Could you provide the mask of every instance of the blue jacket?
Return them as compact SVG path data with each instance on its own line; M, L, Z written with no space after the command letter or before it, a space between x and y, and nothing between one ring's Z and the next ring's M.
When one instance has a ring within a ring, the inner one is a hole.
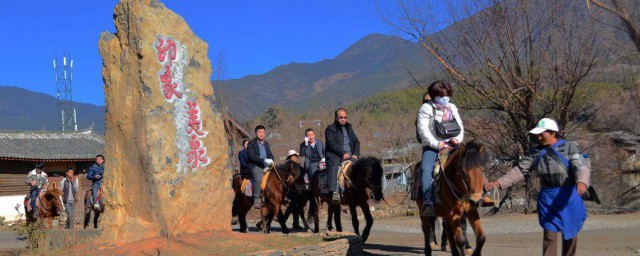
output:
M239 150L238 156L240 164L241 170L246 171L246 170L250 170L248 163L248 158L247 151L245 150L241 150L240 152Z
M103 179L104 175L104 165L99 165L95 164L90 167L87 175L87 179L91 180L93 182L99 182ZM95 176L100 174L100 178L96 178Z

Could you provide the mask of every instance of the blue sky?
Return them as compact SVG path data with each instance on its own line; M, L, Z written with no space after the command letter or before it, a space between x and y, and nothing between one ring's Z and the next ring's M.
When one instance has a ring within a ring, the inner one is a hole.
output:
M295 62L313 62L334 57L360 38L372 33L391 34L389 26L382 21L379 10L389 8L392 1L356 0L352 1L338 0L308 1L248 1L244 0L214 1L203 1L167 0L161 2L184 18L195 33L210 45L209 56L213 63L221 52L226 60L227 79L238 78L251 74L262 74L280 65ZM74 60L74 101L104 105L101 74L102 60L97 49L99 33L103 31L115 31L112 18L113 8L118 2L113 0L69 0L47 1L29 1L7 0L0 9L0 22L3 26L2 32L3 38L0 42L0 85L9 85L54 95L55 91L54 71L52 65L52 60L56 54L60 57L64 52L71 53Z

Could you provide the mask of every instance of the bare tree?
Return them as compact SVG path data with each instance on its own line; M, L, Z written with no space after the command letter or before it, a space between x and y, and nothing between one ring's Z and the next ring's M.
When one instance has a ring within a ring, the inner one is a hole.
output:
M433 25L435 20L442 19L442 13L435 13L434 4L429 1L425 5L415 1L398 1L399 13L393 25L420 43L425 50L435 58L449 77L459 85L458 103L477 119L478 125L470 131L474 133L485 128L490 128L489 137L481 138L504 160L517 160L522 151L527 151L531 146L527 132L541 117L548 116L555 117L564 128L572 128L584 112L589 108L589 104L575 99L584 97L587 92L580 90L599 57L599 46L595 30L586 16L574 13L586 13L577 6L557 4L553 1L533 0L494 1L472 0L457 2L458 6L450 6L452 11L448 13L451 25L446 29L437 33L432 33L441 25Z
M628 37L635 47L635 55L640 57L640 1L601 0L587 0L588 7L592 4L605 11L617 17L620 22L620 25L611 25L614 27L626 33ZM633 94L634 104L639 112L640 110L640 79L634 76L631 76L632 81L635 85L635 90L633 90ZM626 48L624 44L617 44L618 47Z
M636 48L637 53L640 53L640 1L631 1L627 0L623 1L617 0L587 0L588 5L592 4L618 17L621 23L617 28L625 32L629 37L629 38Z
M449 12L441 11L447 7L436 8L439 1L399 0L397 12L393 16L391 24L397 29L416 40L439 64L444 72L458 85L456 101L464 110L466 130L474 137L487 145L498 159L507 162L517 161L521 155L532 147L528 132L541 117L552 117L558 121L568 135L593 112L593 101L589 100L588 92L583 85L596 64L600 54L596 27L588 16L585 6L566 1L528 0L465 0L455 1L448 6ZM443 18L445 24L452 24L442 31L436 32L443 27Z

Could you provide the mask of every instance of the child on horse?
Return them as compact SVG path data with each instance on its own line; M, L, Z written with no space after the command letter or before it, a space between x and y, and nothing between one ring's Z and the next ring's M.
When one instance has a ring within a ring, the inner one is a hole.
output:
M100 210L100 205L98 199L98 195L104 174L104 162L105 160L103 155L97 155L95 159L95 164L90 167L86 178L92 181L92 199L94 210Z
M29 172L29 173L25 181L26 184L30 186L29 196L30 200L31 210L34 214L33 215L35 218L37 215L37 199L41 190L43 189L47 189L49 185L48 175L44 171L44 162L38 162L33 170Z

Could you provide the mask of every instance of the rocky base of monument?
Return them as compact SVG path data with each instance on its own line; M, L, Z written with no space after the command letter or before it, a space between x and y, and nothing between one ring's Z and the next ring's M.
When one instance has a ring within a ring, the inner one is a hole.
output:
M312 256L321 255L363 255L363 243L361 238L355 234L346 232L341 233L331 232L327 233L323 234L323 240L326 241L316 245L311 245L301 246L286 250L274 250L262 251L249 254L247 255L262 256L298 255L314 255ZM294 234L291 236L311 236L308 234Z

